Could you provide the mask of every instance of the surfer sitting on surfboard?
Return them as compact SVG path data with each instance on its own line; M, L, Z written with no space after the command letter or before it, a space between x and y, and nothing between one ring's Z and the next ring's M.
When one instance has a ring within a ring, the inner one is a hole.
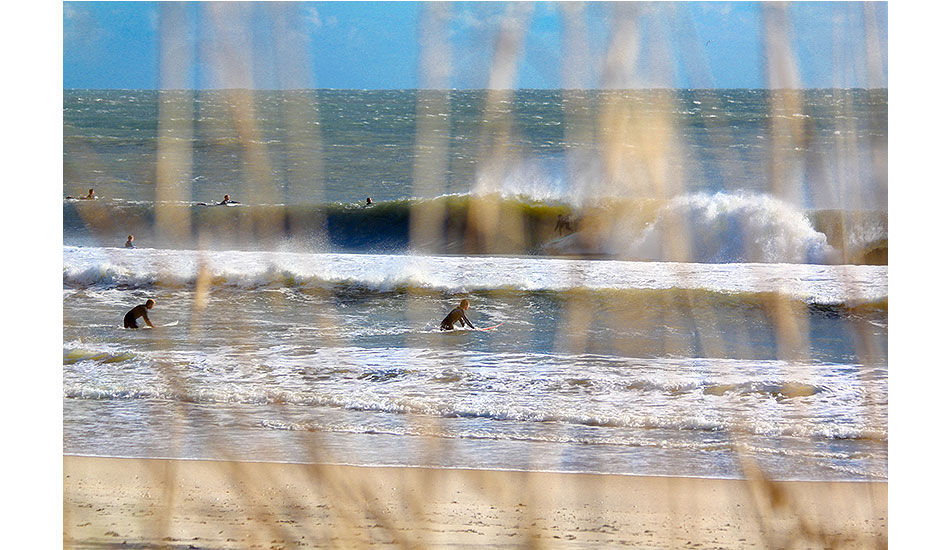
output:
M440 327L441 330L454 330L456 323L461 321L463 324L463 328L466 324L473 329L475 328L465 315L464 311L468 309L470 304L469 300L464 299L460 302L459 306L452 310L442 321Z
M152 309L155 303L154 299L148 299L145 304L142 304L135 307L126 314L124 318L124 327L135 329L139 328L136 322L137 317L142 317L145 323L150 327L154 328L154 326L149 319L147 314L147 310Z

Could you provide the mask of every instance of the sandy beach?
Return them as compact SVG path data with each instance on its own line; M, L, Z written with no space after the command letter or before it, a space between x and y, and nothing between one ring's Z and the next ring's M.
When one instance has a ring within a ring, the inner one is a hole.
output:
M779 482L526 472L429 469L64 456L64 548L171 548L175 549L286 548L485 548L886 548L888 544L888 483L828 482Z

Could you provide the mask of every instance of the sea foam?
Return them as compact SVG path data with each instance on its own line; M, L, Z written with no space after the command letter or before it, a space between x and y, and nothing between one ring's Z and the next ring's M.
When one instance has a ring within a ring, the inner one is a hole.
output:
M207 273L210 283L221 288L252 289L265 287L350 288L379 292L398 291L413 288L438 292L511 291L537 291L696 290L720 293L778 293L816 304L851 304L882 301L887 299L887 267L792 264L717 264L576 260L522 257L479 257L231 251L207 251L94 248L63 247L63 281L66 288L117 288L178 287L195 285L199 272Z
M733 262L784 263L827 263L835 258L836 251L828 244L826 235L815 230L803 212L792 205L767 195L755 194L702 193L682 196L674 199L660 210L655 221L651 223L628 245L613 244L616 253L624 257L643 260L668 261L677 259L671 251L670 240L676 236L684 236L689 247L688 253L692 261L716 263Z

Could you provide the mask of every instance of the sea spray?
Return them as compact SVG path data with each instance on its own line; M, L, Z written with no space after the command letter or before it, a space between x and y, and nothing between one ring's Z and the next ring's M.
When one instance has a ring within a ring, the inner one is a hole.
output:
M651 223L627 246L612 242L611 251L623 257L640 260L665 261L675 260L666 244L672 235L688 235L690 261L713 263L755 262L762 263L832 263L836 258L836 251L828 244L827 237L814 229L802 211L787 203L770 196L758 194L735 194L721 192L714 194L698 193L675 198L658 211L656 220Z

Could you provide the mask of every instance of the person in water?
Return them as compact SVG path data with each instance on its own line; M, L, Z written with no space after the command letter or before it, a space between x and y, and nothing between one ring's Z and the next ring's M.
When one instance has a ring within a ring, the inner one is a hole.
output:
M462 299L459 306L452 310L442 321L440 327L441 330L454 330L456 323L461 321L463 328L466 324L473 329L475 328L465 315L465 310L469 309L470 302L466 299Z
M67 196L66 199L92 200L96 199L95 193L93 188L88 189L88 194L84 197L75 197Z
M135 329L139 328L136 322L137 318L142 317L145 323L150 327L154 328L154 326L148 317L147 312L148 310L153 308L155 304L154 299L148 299L145 304L142 304L135 307L126 314L124 318L124 327L127 328Z
M371 197L367 197L366 202L366 206L372 206L373 202Z
M240 204L236 201L231 200L228 194L225 194L222 201L217 204L221 205L234 204Z
M134 249L135 247L133 243L134 239L134 236L130 234L126 243L125 244L125 248L127 248Z
M558 235L562 235L562 231L565 230L570 234L571 233L576 232L576 225L574 219L569 215L565 216L559 213L555 229Z

